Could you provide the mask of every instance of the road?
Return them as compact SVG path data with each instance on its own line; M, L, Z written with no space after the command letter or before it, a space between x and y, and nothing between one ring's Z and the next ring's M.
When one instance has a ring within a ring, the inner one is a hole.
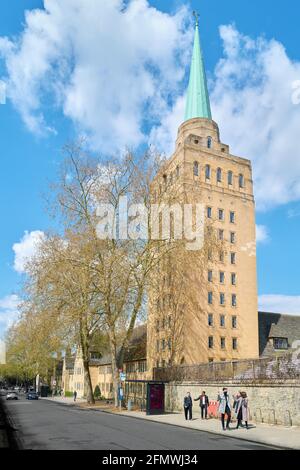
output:
M234 438L186 429L107 413L99 411L87 410L76 407L54 403L46 400L28 401L22 396L19 400L6 402L8 413L17 430L17 436L20 440L24 449L41 450L203 450L221 450L225 449L240 450L255 450L268 449L268 447Z

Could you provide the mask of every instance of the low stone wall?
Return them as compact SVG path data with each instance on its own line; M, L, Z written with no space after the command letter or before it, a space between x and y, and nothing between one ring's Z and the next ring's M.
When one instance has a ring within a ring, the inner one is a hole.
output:
M228 382L221 385L218 383L193 383L189 382L175 383L169 383L165 385L165 401L166 411L183 411L183 400L185 395L189 390L193 399L198 397L204 389L210 400L213 401L217 399L218 391L222 390L223 386L227 386L231 397L240 391L244 391L248 394L251 421L261 423L275 424L287 426L300 426L300 382L296 382L250 384L240 383L242 384ZM199 412L199 402L195 402L193 410Z

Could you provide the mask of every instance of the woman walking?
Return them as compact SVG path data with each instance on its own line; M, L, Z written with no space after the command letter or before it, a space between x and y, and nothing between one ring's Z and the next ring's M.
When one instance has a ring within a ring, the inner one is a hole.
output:
M249 413L248 400L246 392L241 392L237 395L235 405L235 410L237 417L237 425L236 429L238 429L241 425L242 427L242 423L244 420L246 427L246 429L249 429L248 425L249 419Z

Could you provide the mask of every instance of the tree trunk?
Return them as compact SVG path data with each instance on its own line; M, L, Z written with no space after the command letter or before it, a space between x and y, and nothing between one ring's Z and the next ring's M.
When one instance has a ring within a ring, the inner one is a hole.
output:
M113 390L114 400L116 408L118 405L118 397L119 377L119 370L117 362L116 352L114 347L112 347L111 350L111 356L112 360L111 364L112 370Z
M89 365L89 360L88 360L84 358L83 360L84 370L84 383L86 384L87 388L87 395L86 400L87 398L87 403L91 404L95 404L94 396L92 387L92 383L90 374Z

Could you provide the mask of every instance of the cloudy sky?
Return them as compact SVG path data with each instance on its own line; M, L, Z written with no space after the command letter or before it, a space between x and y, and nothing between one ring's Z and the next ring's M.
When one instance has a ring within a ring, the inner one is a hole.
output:
M199 1L119 0L11 0L0 6L0 148L2 167L0 193L1 209L0 306L0 332L11 322L16 314L17 296L26 261L50 223L45 212L41 195L55 176L60 161L62 145L79 134L88 136L94 150L109 154L128 146L138 149L151 143L167 154L172 152L177 129L183 119L185 96L193 35L191 10L199 7ZM219 123L222 141L229 144L232 152L252 159L257 207L258 268L260 307L265 310L300 313L300 261L299 238L300 216L300 147L298 141L300 122L300 60L298 19L300 15L300 3L296 0L286 0L284 10L279 3L269 0L215 0L201 0L200 25L214 119ZM4 83L6 88L6 99L4 103Z

